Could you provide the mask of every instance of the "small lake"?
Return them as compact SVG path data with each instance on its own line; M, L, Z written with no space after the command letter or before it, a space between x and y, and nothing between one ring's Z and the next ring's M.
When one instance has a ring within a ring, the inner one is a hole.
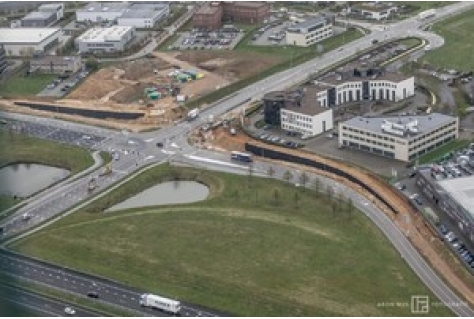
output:
M171 181L156 185L110 208L106 211L114 211L126 209L160 205L179 204L190 203L203 200L207 198L209 194L209 189L207 186L197 182L191 181Z
M24 197L27 197L49 186L58 181L67 177L71 174L68 170L39 164L30 164L20 163L6 166L0 169L0 195Z

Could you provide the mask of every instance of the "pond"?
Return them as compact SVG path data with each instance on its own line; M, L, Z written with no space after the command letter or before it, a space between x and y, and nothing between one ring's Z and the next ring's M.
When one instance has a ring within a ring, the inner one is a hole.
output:
M172 181L159 184L148 189L114 206L108 209L107 211L114 211L133 208L138 208L142 207L159 205L180 204L196 202L206 199L209 194L209 189L206 185L193 181Z
M69 176L71 174L68 170L45 165L37 164L17 163L19 164L11 164L0 169L0 195L10 196L27 197Z

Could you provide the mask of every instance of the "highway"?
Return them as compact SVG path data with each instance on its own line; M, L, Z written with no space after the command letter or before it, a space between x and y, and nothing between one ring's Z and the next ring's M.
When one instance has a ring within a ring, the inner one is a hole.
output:
M62 317L66 316L65 310L67 306L71 308L76 312L68 316L81 317L103 317L104 314L92 311L60 301L46 297L18 288L0 284L0 302L2 305L2 309L0 309L0 315L5 316L32 315L49 317L54 316L58 316ZM19 309L27 311L22 311L19 314Z
M219 116L251 99L257 99L267 92L286 88L306 80L310 74L327 68L339 61L346 59L371 46L374 39L381 41L411 36L416 36L426 39L434 49L444 44L444 40L437 35L419 29L425 22L420 22L415 18L411 18L388 26L386 30L375 31L360 39L347 44L335 51L326 53L317 58L269 77L236 92L228 97L214 103L200 114L199 118L192 122L183 122L171 127L154 132L138 133L120 132L52 119L38 119L32 116L0 112L1 117L46 127L50 130L77 132L84 134L93 134L100 137L100 141L89 147L94 150L117 151L120 155L120 159L114 162L112 175L101 177L95 172L64 184L61 189L44 190L38 198L32 199L14 214L2 222L3 239L11 239L26 231L35 232L38 225L68 210L75 205L93 197L95 193L106 188L150 164L160 163L175 159L187 160L207 167L211 166L220 169L238 171L237 167L225 166L197 160L196 157L227 161L226 155L198 150L187 144L187 136L190 131L202 124L209 115ZM434 293L457 314L474 316L474 312L459 299L441 280L422 259L414 248L390 221L384 220L384 215L369 204L360 208L381 228L407 262ZM56 269L50 269L47 276L34 275L34 280L41 282L52 280L51 284L62 289L70 289L72 276L58 274ZM122 299L106 293L101 301L117 304L136 309L138 305L132 306L133 298L137 298L138 292L122 293ZM474 3L462 2L445 7L438 11L437 19L463 11L474 5ZM86 189L92 175L98 180L99 188L91 193ZM82 286L75 286L78 290L73 292L83 295L94 281L90 279ZM157 141L162 141L167 145L163 151L155 146ZM21 217L26 212L34 217L24 222ZM60 142L80 143L81 136L71 140ZM256 163L256 169L264 169L261 163ZM60 135L48 134L44 138L52 138ZM33 276L33 272L21 276ZM108 291L113 291L111 287L107 286Z

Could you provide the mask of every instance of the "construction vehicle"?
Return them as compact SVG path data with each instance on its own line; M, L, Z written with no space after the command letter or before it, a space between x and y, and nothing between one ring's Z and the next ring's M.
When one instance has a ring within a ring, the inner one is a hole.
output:
M91 192L98 187L96 180L94 177L92 177L88 184L88 191Z
M98 175L101 176L107 176L111 174L112 172L112 162L109 162L104 168L100 174Z

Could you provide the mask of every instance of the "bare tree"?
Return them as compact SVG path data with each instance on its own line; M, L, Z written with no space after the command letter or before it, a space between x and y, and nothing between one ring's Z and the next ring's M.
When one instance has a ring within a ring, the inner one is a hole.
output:
M337 216L334 214L336 214L337 206L338 206L336 201L332 200L331 203L333 217Z
M345 197L343 193L341 192L339 192L337 196L338 200L338 210L340 211L342 210L342 206L345 201Z
M355 207L354 208L354 204L351 198L348 198L347 203L347 211L349 215L349 218L351 218L353 212Z
M313 183L314 183L314 188L316 191L317 196L319 196L319 194L321 190L321 180L317 177L316 177Z
M267 171L267 175L272 178L274 176L275 172L274 168L271 166L270 166Z
M300 198L298 192L295 191L294 196L295 206L298 207L298 205Z
M283 177L283 181L284 179L287 183L288 182L293 178L293 176L289 170L288 170L284 173Z
M329 200L332 200L333 194L333 189L329 184L326 189L326 194Z
M299 176L299 182L303 187L304 189L309 179L308 175L304 172Z
M254 171L253 166L251 163L248 167L248 187L251 188L252 188L252 179L253 173Z
M273 200L274 198L274 203L277 204L280 197L280 193L278 189L279 188L274 188L272 192Z

